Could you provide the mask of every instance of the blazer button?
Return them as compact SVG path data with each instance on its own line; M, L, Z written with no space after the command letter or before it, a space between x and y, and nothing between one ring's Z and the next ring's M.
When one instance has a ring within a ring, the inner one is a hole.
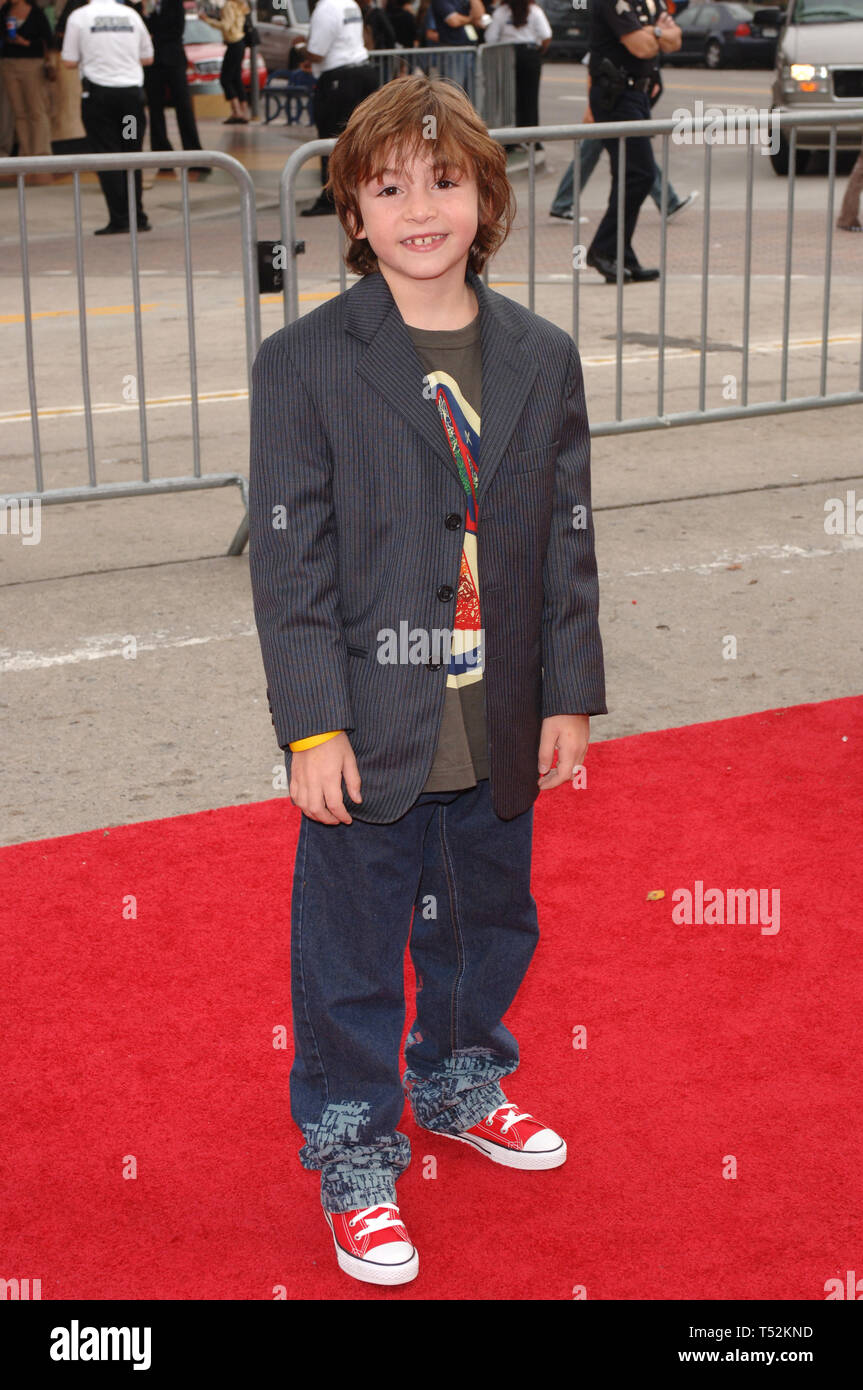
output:
M451 530L457 530L461 528L462 522L461 516L457 513L451 513L447 515L445 522L446 527Z
M437 595L441 601L449 601L453 598L454 592L453 588L448 585L441 585L437 591Z

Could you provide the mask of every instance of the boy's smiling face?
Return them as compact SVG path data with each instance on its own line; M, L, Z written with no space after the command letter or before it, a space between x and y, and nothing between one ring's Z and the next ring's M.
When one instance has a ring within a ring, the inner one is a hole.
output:
M477 232L479 212L478 188L472 171L452 169L436 181L432 148L425 157L414 157L399 171L397 157L389 150L383 175L358 186L357 197L362 225L355 236L367 238L387 281L432 281L444 277L454 283L464 281L467 257Z

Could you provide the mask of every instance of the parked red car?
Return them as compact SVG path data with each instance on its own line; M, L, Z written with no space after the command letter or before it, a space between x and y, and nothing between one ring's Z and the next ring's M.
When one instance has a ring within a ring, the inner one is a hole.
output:
M195 13L189 12L186 16L183 40L187 61L187 77L191 93L209 94L221 92L219 76L226 46L214 35L218 32L199 19ZM247 89L251 87L251 66L249 49L243 54L242 71L242 82ZM259 52L258 59L258 80L259 90L263 90L267 80L267 73Z

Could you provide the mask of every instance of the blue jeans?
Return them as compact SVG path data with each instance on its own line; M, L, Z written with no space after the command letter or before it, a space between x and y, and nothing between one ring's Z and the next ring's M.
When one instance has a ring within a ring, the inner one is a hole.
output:
M580 170L580 190L583 190L598 162L603 149L603 141L597 138L589 138L581 141L579 150ZM561 179L550 210L557 215L572 210L574 198L573 193L574 165L571 160ZM654 156L655 178L649 194L661 212L662 171ZM667 211L671 213L682 201L673 188L669 179L667 198Z
M488 778L467 790L423 793L398 821L329 826L302 816L294 868L291 945L291 985L295 1054L290 1079L291 1113L306 1140L298 1155L304 1168L321 1172L321 1202L331 1213L396 1201L395 1182L410 1162L410 1139L397 1130L407 1095L418 1126L449 1134L472 1126L507 1100L498 1082L519 1066L518 1042L502 1022L527 971L539 937L536 904L530 890L533 807L511 820L502 820L492 808ZM417 978L416 1014L405 1044L406 1071L399 1077L399 1049L405 1020L404 953L408 944Z

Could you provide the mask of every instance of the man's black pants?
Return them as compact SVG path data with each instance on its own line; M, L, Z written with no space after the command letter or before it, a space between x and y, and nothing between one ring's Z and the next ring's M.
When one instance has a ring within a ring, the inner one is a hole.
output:
M200 150L201 146L184 64L171 64L155 63L145 68L145 86L150 118L150 146L153 151L171 150L172 146L168 137L165 115L165 94L167 89L175 111L183 150Z
M353 111L362 100L378 88L379 82L378 72L371 62L331 69L321 74L314 90L312 106L314 122L320 139L336 137L344 130ZM329 156L321 156L321 180L323 186L327 181Z
M539 91L542 68L542 57L538 48L531 45L519 43L515 45L516 114L515 125L519 127L539 126Z
M650 192L655 176L654 158L649 137L633 136L626 139L623 237L625 266L638 263L631 242L641 205ZM612 184L608 206L589 249L593 254L614 261L617 256L617 215L619 174L618 141L617 137L603 142L611 160ZM594 83L589 92L591 110L596 121L635 121L651 119L650 101L647 93L630 89L623 92L610 113L601 106L601 98Z
M145 89L141 87L104 87L84 78L82 82L82 96L81 111L90 151L94 153L132 153L141 151L146 127ZM108 208L110 224L129 229L127 171L100 171L98 176ZM142 201L142 178L140 170L135 170L137 221L141 223L145 216Z

